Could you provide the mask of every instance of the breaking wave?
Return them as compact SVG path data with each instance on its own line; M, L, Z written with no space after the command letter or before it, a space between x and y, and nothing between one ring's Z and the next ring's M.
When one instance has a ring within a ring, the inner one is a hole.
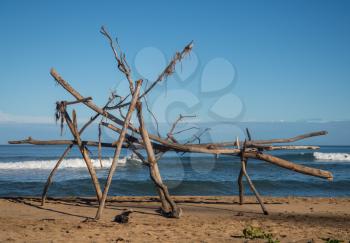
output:
M57 159L55 160L41 160L23 161L19 162L19 161L0 163L0 169L7 169L11 170L22 169L52 169L55 165L57 163ZM60 168L86 168L86 165L84 160L80 158L73 158L69 159L66 159L61 163ZM106 158L102 159L102 164L104 168L109 167L111 166L112 162L112 158ZM97 159L91 159L92 163L95 168L100 168L100 161ZM118 160L118 164L125 164L126 162L126 158L122 158Z
M350 161L350 154L348 153L330 153L314 152L313 155L314 156L316 160L336 161Z

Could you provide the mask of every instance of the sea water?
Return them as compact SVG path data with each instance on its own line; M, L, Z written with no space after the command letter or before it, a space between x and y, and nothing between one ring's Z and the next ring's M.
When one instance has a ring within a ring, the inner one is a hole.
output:
M277 151L272 154L299 164L333 172L334 180L330 181L297 173L262 161L248 160L248 172L260 193L267 196L310 196L337 197L350 196L350 146L323 146L319 151ZM240 162L238 158L227 156L216 157L199 154L187 154L167 153L159 162L159 167L164 181L173 195L238 195L237 178L240 168ZM67 146L0 145L0 196L40 196L45 182L51 170ZM77 149L73 148L58 170L53 179L53 183L49 191L49 196L94 196L94 189L86 165ZM129 161L124 164L122 159L118 164L109 195L157 195L154 186L149 177L148 167L137 161ZM103 148L102 169L98 157L97 148L91 148L90 154L101 185L103 186L112 162L113 149ZM127 151L122 151L121 159L129 155ZM251 194L249 187L245 185L247 194Z

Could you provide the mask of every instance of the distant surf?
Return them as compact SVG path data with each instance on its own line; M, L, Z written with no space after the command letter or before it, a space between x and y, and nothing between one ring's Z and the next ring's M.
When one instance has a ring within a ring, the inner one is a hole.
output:
M350 163L350 154L348 153L330 153L314 152L313 155L314 156L316 160L331 161L345 162L349 161Z
M276 196L325 196L329 197L344 196L350 196L350 146L322 146L316 154L309 150L284 152L280 151L272 151L271 154L299 164L331 171L335 179L331 182L297 173L264 162L253 160L249 161L249 171L252 179L263 195ZM183 155L169 152L159 160L159 168L163 180L168 187L172 195L236 195L238 191L236 180L241 168L241 160L228 156L221 156L217 158L200 154L187 154ZM0 196L40 196L45 183L50 172L66 147L62 146L16 146L0 145ZM54 178L50 192L50 196L94 196L95 192L84 161L78 148L74 147L62 163ZM113 177L113 183L111 187L110 195L156 195L156 191L153 183L149 176L149 167L143 166L141 160L126 150L122 150L116 173ZM98 148L90 147L90 157L101 185L105 184L114 153L114 149L104 148L102 160L103 168L99 167ZM142 151L144 156L148 155ZM248 189L247 194L251 195Z
M57 163L57 159L55 160L44 160L22 161L16 161L12 162L0 163L0 169L14 170L19 169L41 169L45 170L52 169L55 165ZM61 163L60 168L86 168L86 165L83 159L77 158L69 158L71 159L66 159ZM103 159L102 158L102 163L103 167L110 167L112 163L112 158L107 158ZM92 163L95 168L100 168L100 161L97 159L91 159ZM126 158L122 158L118 160L118 164L125 164L126 162Z

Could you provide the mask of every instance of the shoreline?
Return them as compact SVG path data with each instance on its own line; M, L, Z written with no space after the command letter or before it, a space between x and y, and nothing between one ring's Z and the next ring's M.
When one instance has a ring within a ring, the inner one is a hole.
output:
M350 241L350 197L331 198L313 197L264 197L263 199L270 214L266 216L262 214L260 207L250 195L246 197L246 204L239 205L237 196L173 196L175 200L183 210L183 216L179 219L172 219L161 217L157 211L159 203L156 197L152 196L132 197L128 196L108 197L107 207L100 221L94 222L86 219L93 218L96 212L96 199L85 197L48 198L46 205L42 208L39 197L12 197L0 198L0 242L16 241L43 242L72 242L76 241L91 242L229 242L243 242L247 240L243 238L243 230L250 226L258 227L282 242L311 242L323 242L326 238ZM119 224L113 221L114 217L127 209L132 211L128 224ZM267 242L259 240L251 242Z

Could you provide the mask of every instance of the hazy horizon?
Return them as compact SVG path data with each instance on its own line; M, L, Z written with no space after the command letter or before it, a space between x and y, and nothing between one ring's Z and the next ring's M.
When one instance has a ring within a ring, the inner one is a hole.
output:
M234 141L237 135L242 140L246 139L245 128L249 128L254 139L261 139L284 138L292 137L306 133L324 130L328 131L328 135L307 139L295 144L322 145L350 145L349 139L350 135L350 121L338 121L334 122L237 122L233 123L225 122L211 122L187 123L183 125L179 125L177 130L187 127L196 126L201 129L198 132L203 131L206 127L211 129L202 136L202 142L217 141L215 142L226 141ZM62 138L60 135L60 125L55 123L49 124L2 123L0 124L0 131L2 131L2 135L0 138L0 144L5 145L10 140L23 140L30 136L34 139L44 140L57 139L72 139L71 135L64 124L64 132ZM82 137L87 140L98 140L97 136L98 132L97 124L95 123L88 128ZM103 141L112 141L116 140L118 136L104 127L102 134ZM164 138L170 127L169 123L159 123L159 131ZM185 140L195 134L198 130L193 130L181 135L176 135L177 139L187 141ZM146 123L151 133L156 133L155 125L151 123Z

